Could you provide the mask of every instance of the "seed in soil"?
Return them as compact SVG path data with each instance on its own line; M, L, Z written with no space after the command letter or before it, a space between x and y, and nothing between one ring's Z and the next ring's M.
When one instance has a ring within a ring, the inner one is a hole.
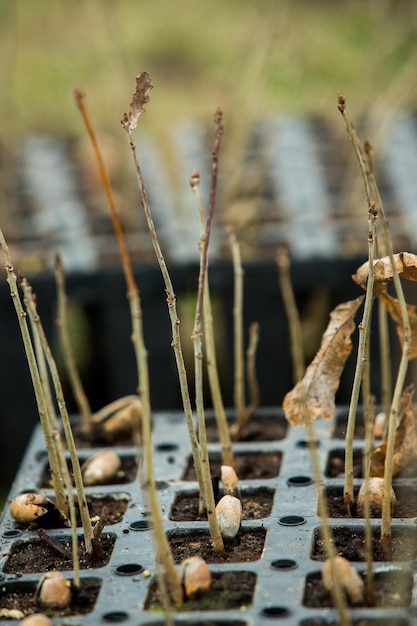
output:
M3 568L3 572L11 574L29 574L37 572L44 572L54 570L64 571L73 569L71 545L71 537L63 537L55 538L65 549L65 555L60 555L49 546L50 545L40 539L30 539L26 541L18 540L12 545L10 553ZM116 535L103 533L101 537L101 544L103 552L102 558L94 560L89 559L88 555L85 550L84 539L80 536L79 541L80 569L86 569L99 568L108 564L116 539Z
M91 520L93 524L97 521L101 514L104 505L107 508L108 512L106 519L106 525L112 525L122 520L130 500L130 496L125 493L117 494L87 496L87 502ZM56 516L42 516L29 526L15 523L14 527L20 529L28 529L32 530L37 528L52 529L56 529L64 527L59 521ZM77 522L77 526L81 528L81 521L77 504L77 498L74 498L76 504Z
M275 490L267 488L251 489L241 489L241 497L244 520L261 519L269 516L271 513ZM171 509L170 515L170 519L174 521L194 521L200 519L207 519L206 516L198 519L199 495L198 491L182 493L177 494Z
M404 570L397 569L384 571L375 572L374 577L374 585L375 595L373 607L382 608L395 608L408 607L411 602L413 583L413 578L410 570ZM325 588L321 579L321 572L314 572L307 575L304 591L303 601L303 605L309 608L327 608L333 606L331 595ZM355 604L350 604L350 606L360 607L371 606L365 603ZM365 580L365 573L360 575Z
M137 473L137 466L135 458L133 455L123 456L121 458L121 467L113 478L108 480L105 484L108 485L126 484L134 481ZM46 464L42 473L39 486L42 488L52 488L52 485L49 464ZM88 457L88 456L83 456L79 459L81 466ZM69 460L68 463L70 474L72 474L72 467Z
M288 423L284 416L280 413L273 413L272 410L270 414L264 414L260 415L256 413L251 418L243 431L239 440L241 442L250 442L273 441L282 440L286 436L288 428ZM211 416L207 416L206 423L207 442L212 443L219 443L219 438L217 424L215 418ZM234 423L235 419L230 417L228 420L229 427Z
M243 610L251 605L256 581L256 574L246 571L228 571L226 572L212 572L212 580L210 589L197 592L190 597L180 607L176 607L176 611L194 611L229 610L234 609ZM145 604L145 609L150 611L161 610L161 605L159 600L157 582L156 581L151 584Z
M365 560L365 552L364 527L349 527L339 526L332 528L335 549L337 554L352 562ZM413 527L401 527L397 526L392 528L392 561L413 561L417 556L417 528ZM320 528L314 529L312 545L311 558L315 560L325 561L325 550L321 535ZM380 562L385 560L384 556L380 547L380 526L373 526L373 560Z
M35 603L37 582L19 582L4 582L0 587L0 600L1 608L8 609L18 609L26 616L34 613L39 612L39 606ZM64 609L60 609L54 610L48 609L48 614L50 617L82 615L88 614L93 610L101 585L101 580L97 578L82 578L80 588L71 587L71 602L69 606Z
M237 453L235 456L234 468L238 476L239 480L262 479L268 479L278 476L280 469L282 458L282 454L279 450L275 452L253 453ZM210 468L212 476L220 476L220 469L222 464L220 454L218 453L213 453L209 455ZM189 457L188 465L183 476L183 480L195 481L196 477L192 457Z
M185 558L197 555L201 557L208 563L238 563L255 561L261 558L262 553L265 541L266 531L264 528L245 528L240 530L233 543L226 546L226 550L224 554L219 554L214 551L211 545L210 536L207 530L175 530L168 533L168 540L176 563L181 563Z
M417 492L415 487L407 486L393 486L397 499L395 508L394 517L402 519L417 517ZM346 510L343 493L343 487L327 487L326 493L329 517L334 518L347 518ZM354 503L351 508L352 517L358 517L356 511L356 506ZM358 486L354 490L354 496L356 500L358 490Z

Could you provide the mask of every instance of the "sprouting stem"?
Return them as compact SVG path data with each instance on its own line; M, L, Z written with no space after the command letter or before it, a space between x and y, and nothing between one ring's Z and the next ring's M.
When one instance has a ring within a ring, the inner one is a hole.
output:
M354 502L353 479L353 447L355 423L361 384L364 373L364 368L366 356L366 352L371 316L373 300L374 272L373 268L374 264L375 243L376 237L376 222L377 214L374 203L371 203L368 213L368 224L369 228L368 237L368 248L369 272L364 307L363 316L361 322L358 327L359 331L359 340L356 364L351 396L346 430L344 496L345 505L349 516L351 515L351 506Z
M142 478L142 488L145 495L148 499L153 522L153 536L157 549L158 557L163 565L165 571L172 600L177 603L182 604L183 596L178 574L175 568L171 551L165 534L158 501L153 466L151 415L147 352L143 335L142 312L139 290L137 286L119 215L117 211L112 188L110 180L94 130L84 102L84 94L79 90L75 90L75 100L83 120L92 145L112 222L113 228L119 248L127 290L127 298L129 303L132 327L132 341L134 349L138 374L138 393L141 399L142 407L141 424L133 424L134 439L143 441L145 462ZM158 574L158 584L160 589L161 597L167 599L164 576ZM168 602L163 602L163 606L167 624L171 624ZM142 433L137 432L141 426Z
M234 400L236 415L236 429L239 433L242 425L245 419L245 400L244 377L243 336L243 276L244 272L241 261L240 246L234 230L232 226L227 226L228 236L232 257L234 272L234 305L233 309L234 323Z
M305 360L302 339L302 332L300 318L292 285L290 270L290 255L287 247L282 245L277 249L276 258L276 263L278 270L279 285L289 327L290 339L290 346L293 370L293 380L294 384L298 383L303 377L305 372Z
M165 285L167 297L167 305L171 323L172 335L172 345L176 361L182 399L186 421L189 433L194 463L197 479L200 485L202 484L201 471L201 466L198 441L196 431L194 425L186 371L181 344L180 329L180 321L178 317L176 303L176 297L170 276L158 239L139 162L137 157L135 144L127 116L125 116L122 123L127 135L128 140L136 173L138 184L142 199L142 203L156 257L158 262Z
M77 491L79 508L84 534L86 550L89 554L93 554L93 532L84 487L81 470L65 400L57 367L48 342L34 301L32 297L31 287L24 277L21 282L21 287L23 291L27 310L36 327L42 346L50 372L64 431L66 441L71 460L74 477L75 486Z
M222 465L233 466L234 458L230 434L225 411L220 385L217 363L214 334L213 316L210 297L210 291L208 273L208 268L205 277L203 304L203 313L204 335L206 350L206 358L207 370L213 405L219 436L222 452ZM202 205L199 187L200 179L199 173L195 170L190 179L190 185L195 195L200 221L200 251L205 238L206 222Z
M247 380L249 396L249 403L246 408L245 425L259 404L260 400L259 386L256 373L256 358L259 339L259 324L256 322L251 322L249 329L249 342L246 354L246 364Z
M50 466L52 483L55 491L57 509L65 511L67 508L67 502L62 477L59 470L59 464L57 454L52 435L51 425L48 416L46 403L35 355L26 319L26 315L19 297L16 275L12 264L8 246L5 240L2 230L0 228L0 244L5 257L5 266L10 292L17 316L23 341L36 399L39 417L44 435Z
M82 384L71 343L69 332L67 314L67 298L65 284L65 275L63 263L60 253L56 251L55 258L55 279L57 291L57 318L56 322L58 329L63 355L75 401L76 401L81 418L83 426L87 431L89 426L91 417L91 410L90 405Z

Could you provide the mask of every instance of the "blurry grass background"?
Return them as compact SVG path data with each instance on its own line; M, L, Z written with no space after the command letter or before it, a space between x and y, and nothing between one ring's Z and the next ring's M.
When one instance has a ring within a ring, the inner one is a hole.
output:
M227 122L239 127L272 112L336 115L336 93L340 89L348 100L353 115L376 106L416 108L417 6L415 2L402 0L346 0L342 2L299 0L206 0L199 2L188 0L72 0L15 0L0 0L0 100L1 140L17 140L21 134L41 130L51 130L63 133L80 133L81 125L73 104L72 89L79 86L86 92L99 132L121 136L119 121L130 101L135 76L146 68L154 83L146 124L164 137L176 119L188 116L208 120L217 106L223 107Z

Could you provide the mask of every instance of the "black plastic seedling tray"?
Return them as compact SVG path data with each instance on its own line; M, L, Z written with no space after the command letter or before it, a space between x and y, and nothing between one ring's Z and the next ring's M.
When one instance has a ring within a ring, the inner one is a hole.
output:
M269 419L282 425L280 438L267 441L251 440L234 444L237 456L260 455L264 460L273 457L277 462L268 475L241 480L242 498L249 494L255 502L258 491L270 493L270 505L264 517L257 519L243 519L241 533L258 532L264 546L255 560L242 563L209 563L213 577L230 571L232 581L242 572L252 573L254 583L251 600L233 609L224 610L176 612L174 618L175 625L246 626L270 625L275 622L285 625L310 626L337 625L337 615L331 607L311 607L307 591L320 577L319 521L315 488L312 481L310 458L304 429L287 425L281 409L265 408L257 411L255 420ZM111 536L114 545L108 564L99 568L81 570L81 580L95 585L98 591L94 606L88 614L53 618L53 623L73 626L118 623L128 626L164 625L162 614L144 609L155 574L153 541L137 476L133 481L88 488L87 495L94 497L108 496L126 501L127 506L122 518L116 523L105 527L104 534ZM190 460L190 449L183 413L154 413L153 420L154 461L160 504L168 537L190 543L193 537L207 534L208 526L204 521L174 521L171 517L173 504L181 495L198 491L196 482L183 479ZM10 515L7 503L22 491L36 490L52 497L49 488L39 488L47 463L42 432L36 428L13 485L0 523L1 565L0 607L8 594L26 589L33 590L42 573L9 572L9 557L22 543L38 541L37 531L20 530ZM398 585L398 608L352 608L353 623L387 626L411 626L417 624L416 570L417 556L417 533L416 517L393 518L393 536L407 537L409 548L408 557L389 562L375 561L374 568L376 579L387 579L392 588ZM348 410L339 407L334 422L315 421L315 430L325 488L328 492L343 489L343 475L331 476L343 449L343 425ZM363 533L363 519L338 517L330 520L336 543L341 535L350 533L356 538ZM415 478L396 479L394 486L398 498L416 498ZM115 448L122 458L134 458L137 451L129 445ZM47 530L50 535L62 541L70 536L69 529ZM210 443L210 455L213 460L219 459L219 444ZM360 573L365 571L365 562L359 560L353 564ZM376 537L380 527L380 520L372 520ZM79 453L83 458L97 450L84 450ZM354 449L361 450L362 441L357 438ZM5 619L4 624L15 624L16 620ZM67 569L65 576L71 580L72 571ZM355 488L359 487L361 479L355 478Z

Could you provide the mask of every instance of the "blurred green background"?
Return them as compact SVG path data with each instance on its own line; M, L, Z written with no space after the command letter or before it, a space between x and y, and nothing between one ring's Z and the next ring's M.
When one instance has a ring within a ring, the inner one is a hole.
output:
M340 89L349 101L352 115L380 106L408 108L416 106L417 8L416 2L400 0L347 0L343 2L296 0L292 2L283 0L205 0L201 2L156 0L15 0L0 0L0 94L1 140L16 141L22 134L44 129L79 134L81 126L73 104L72 89L79 86L86 92L99 132L121 136L119 121L130 100L136 74L145 69L149 72L155 86L145 123L163 136L177 118L187 116L209 119L217 106L222 106L228 123L241 125L274 112L299 112L329 116L336 115L336 93Z

